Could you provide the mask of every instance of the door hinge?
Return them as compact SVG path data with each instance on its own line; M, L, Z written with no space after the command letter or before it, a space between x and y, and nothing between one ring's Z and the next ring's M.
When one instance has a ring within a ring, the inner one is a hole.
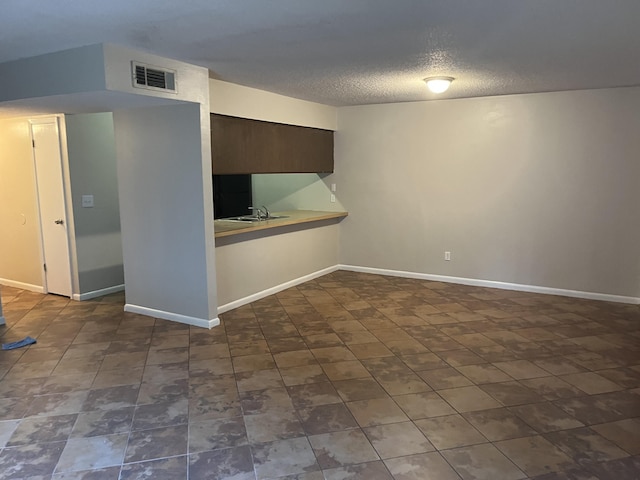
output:
M36 140L32 139L32 147L35 148L35 141Z
M44 270L46 273L47 269L46 263L42 266L44 267Z

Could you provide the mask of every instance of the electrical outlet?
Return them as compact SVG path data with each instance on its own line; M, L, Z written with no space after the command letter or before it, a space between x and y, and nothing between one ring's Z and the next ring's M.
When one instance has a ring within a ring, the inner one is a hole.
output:
M330 187L331 188L331 192L336 192L336 184L334 183L332 183Z
M335 203L336 202L336 198L335 194L331 194L330 199L331 203Z
M450 261L451 259L451 252L447 251L445 251L444 254L444 260L446 261Z

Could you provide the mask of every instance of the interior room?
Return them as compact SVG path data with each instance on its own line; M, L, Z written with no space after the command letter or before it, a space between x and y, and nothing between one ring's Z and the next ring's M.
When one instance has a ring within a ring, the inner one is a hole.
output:
M624 0L613 8L596 0L557 2L360 2L201 2L181 6L163 1L74 6L9 0L0 19L0 335L0 479L399 479L637 479L640 465L640 91L640 39L635 25L640 3Z

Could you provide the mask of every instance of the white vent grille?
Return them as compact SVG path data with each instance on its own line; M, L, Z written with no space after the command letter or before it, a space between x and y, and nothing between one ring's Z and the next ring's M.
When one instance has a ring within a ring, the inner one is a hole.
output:
M176 72L173 70L160 68L151 66L137 62L132 62L133 87L175 93L177 92L176 83Z

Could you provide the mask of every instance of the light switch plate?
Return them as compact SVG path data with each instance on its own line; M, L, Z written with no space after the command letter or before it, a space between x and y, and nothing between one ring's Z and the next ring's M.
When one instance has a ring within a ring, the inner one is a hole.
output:
M94 196L92 195L82 195L82 207L85 208L93 208L94 206Z

